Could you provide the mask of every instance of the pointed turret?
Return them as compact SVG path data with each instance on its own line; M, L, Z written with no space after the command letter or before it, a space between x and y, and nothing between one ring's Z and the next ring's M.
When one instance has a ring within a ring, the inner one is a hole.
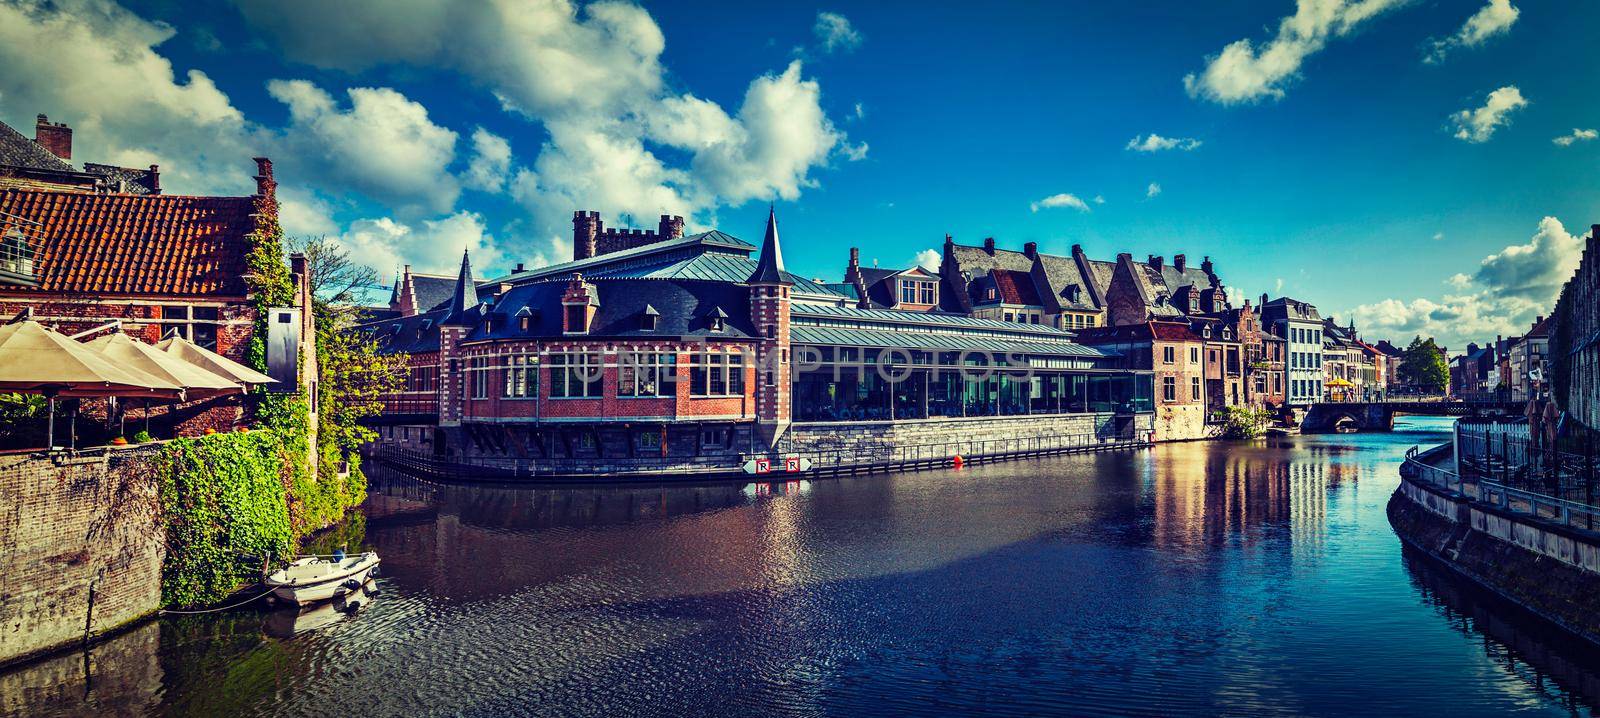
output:
M446 322L469 321L476 321L476 317L468 320L465 316L468 310L473 310L478 306L479 301L467 251L464 250L460 271L448 310Z
M747 280L747 284L792 284L786 277L776 225L775 209L769 207L769 217L757 267Z

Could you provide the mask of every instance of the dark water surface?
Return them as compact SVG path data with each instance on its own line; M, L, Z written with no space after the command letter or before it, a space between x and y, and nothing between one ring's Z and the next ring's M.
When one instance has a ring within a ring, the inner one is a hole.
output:
M775 484L563 489L443 486L377 475L366 515L336 541L365 542L385 559L381 590L357 615L324 614L300 619L254 613L153 623L97 648L0 675L0 710L18 714L369 715L821 715L944 714L1585 715L1600 692L1600 660L1402 549L1383 513L1405 448L1445 440L1446 422L1412 418L1397 433L1295 438L1245 444L1193 443L1125 453L1063 457L936 472Z

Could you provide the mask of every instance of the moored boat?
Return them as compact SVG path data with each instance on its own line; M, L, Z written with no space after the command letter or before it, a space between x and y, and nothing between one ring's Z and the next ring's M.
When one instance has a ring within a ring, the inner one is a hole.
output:
M263 579L263 585L273 589L272 596L277 600L303 605L325 601L352 590L359 589L376 570L380 562L376 552L366 552L332 560L315 557L303 557Z

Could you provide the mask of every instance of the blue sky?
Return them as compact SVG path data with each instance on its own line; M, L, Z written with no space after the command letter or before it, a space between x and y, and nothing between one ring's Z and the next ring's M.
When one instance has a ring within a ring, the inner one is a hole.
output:
M196 6L163 0L7 2L0 16L0 119L26 131L39 111L77 128L76 160L163 165L164 183L175 192L248 192L253 153L278 162L289 231L333 235L386 274L400 261L443 271L466 245L486 270L566 258L572 209L599 209L613 225L626 212L650 228L663 210L751 239L759 236L767 202L776 201L792 270L837 278L849 245L886 265L908 266L945 236L1062 252L1080 242L1091 255L1209 255L1239 296L1293 294L1383 337L1433 333L1454 347L1517 330L1546 310L1600 211L1600 140L1591 136L1600 123L1596 3L1416 0L1121 3L850 4L481 2L349 0L330 9L309 0L251 0Z

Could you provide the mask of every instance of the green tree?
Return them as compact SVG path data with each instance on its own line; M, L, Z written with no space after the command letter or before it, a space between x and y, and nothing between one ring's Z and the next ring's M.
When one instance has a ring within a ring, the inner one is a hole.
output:
M1402 380L1427 392L1443 392L1448 385L1449 379L1449 371L1445 358L1433 338L1422 339L1418 334L1403 352L1400 373Z

